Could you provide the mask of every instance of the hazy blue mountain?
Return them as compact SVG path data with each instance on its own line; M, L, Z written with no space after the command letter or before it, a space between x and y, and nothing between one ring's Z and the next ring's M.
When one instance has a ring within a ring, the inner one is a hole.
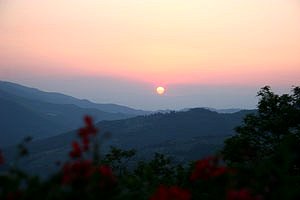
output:
M110 113L91 108L83 108L70 104L57 104L44 102L25 98L8 93L0 89L0 146L5 146L18 143L24 136L32 136L37 139L56 135L60 133L75 129L81 125L83 116L88 114L94 117L95 121L108 120L112 120L128 118L134 116L132 115L120 113Z
M219 113L226 113L224 114L229 113L233 113L238 112L244 109L236 108L221 109L217 109L209 107L202 107L205 109ZM187 111L192 109L194 108L185 108L181 110L179 111Z
M137 149L139 153L139 157L147 158L155 152L159 152L176 157L177 161L189 160L203 157L213 153L220 148L223 144L224 139L234 134L234 128L241 123L246 114L256 111L242 111L230 114L222 114L205 109L199 108L181 112L158 113L146 116L140 116L128 119L109 121L102 121L96 124L101 131L99 134L100 137L107 131L111 132L112 136L109 140L101 140L102 151L106 151L110 145L116 146L124 149L133 148ZM31 154L23 163L27 170L36 172L41 171L50 171L54 169L54 161L66 159L71 146L70 144L76 137L76 131L73 131L42 140L36 141L29 146ZM7 153L12 154L11 148Z
M62 130L69 130L64 128L60 125L55 123L36 112L30 109L15 102L6 99L0 98L0 141L0 146L2 147L8 145L14 144L20 141L24 137L29 135L36 136L39 134L48 135L53 133L57 133Z
M236 108L222 109L208 108L206 108L206 109L220 113L233 113L241 111L243 109Z
M14 83L4 81L0 81L0 90L18 96L29 99L45 102L59 104L73 104L82 108L94 108L105 112L116 113L121 113L138 116L136 115L143 115L151 113L149 112L135 109L128 107L115 104L104 104L94 103L88 100L84 100L75 98L70 96L59 93L51 92L45 92L37 89L24 86Z

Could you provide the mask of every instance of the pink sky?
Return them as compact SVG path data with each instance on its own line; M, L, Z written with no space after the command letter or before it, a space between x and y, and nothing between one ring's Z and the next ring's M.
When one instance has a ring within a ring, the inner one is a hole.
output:
M186 1L180 0L110 0L104 1L90 0L3 0L0 3L0 78L12 80L16 77L28 76L35 77L102 76L121 77L129 80L146 82L154 85L189 84L224 85L228 84L247 85L298 85L300 78L300 2L296 0L193 0Z

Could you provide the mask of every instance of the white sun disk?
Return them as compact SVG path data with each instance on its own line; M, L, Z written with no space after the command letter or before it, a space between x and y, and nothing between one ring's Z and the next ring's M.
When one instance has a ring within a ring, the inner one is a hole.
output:
M161 95L165 93L165 88L160 86L159 87L158 86L156 90L159 95Z

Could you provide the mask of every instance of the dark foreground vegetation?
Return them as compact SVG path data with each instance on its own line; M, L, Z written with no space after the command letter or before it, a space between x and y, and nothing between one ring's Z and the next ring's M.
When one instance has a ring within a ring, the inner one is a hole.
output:
M149 161L130 162L135 154L135 150L123 150L116 148L111 148L110 154L102 155L100 151L100 144L96 142L96 137L108 137L95 127L90 117L85 117L85 126L78 131L78 139L72 142L72 149L69 153L69 161L57 164L61 169L46 180L22 172L17 165L11 166L10 170L0 174L0 199L31 199L73 199L140 199L163 200L187 200L191 199L208 200L235 200L300 199L300 87L294 87L291 94L278 95L273 93L269 87L264 87L258 94L259 98L258 111L246 117L242 125L236 128L236 134L225 141L225 145L222 151L213 156L182 165L172 163L170 159L161 154L155 154L153 159ZM27 138L18 148L21 156L27 156L26 144L31 138ZM5 163L5 157L0 152L0 164Z

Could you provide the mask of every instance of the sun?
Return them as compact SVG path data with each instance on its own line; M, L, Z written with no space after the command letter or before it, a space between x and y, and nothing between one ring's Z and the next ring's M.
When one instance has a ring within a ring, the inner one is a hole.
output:
M165 88L161 86L157 87L156 90L157 94L162 95L165 93Z

